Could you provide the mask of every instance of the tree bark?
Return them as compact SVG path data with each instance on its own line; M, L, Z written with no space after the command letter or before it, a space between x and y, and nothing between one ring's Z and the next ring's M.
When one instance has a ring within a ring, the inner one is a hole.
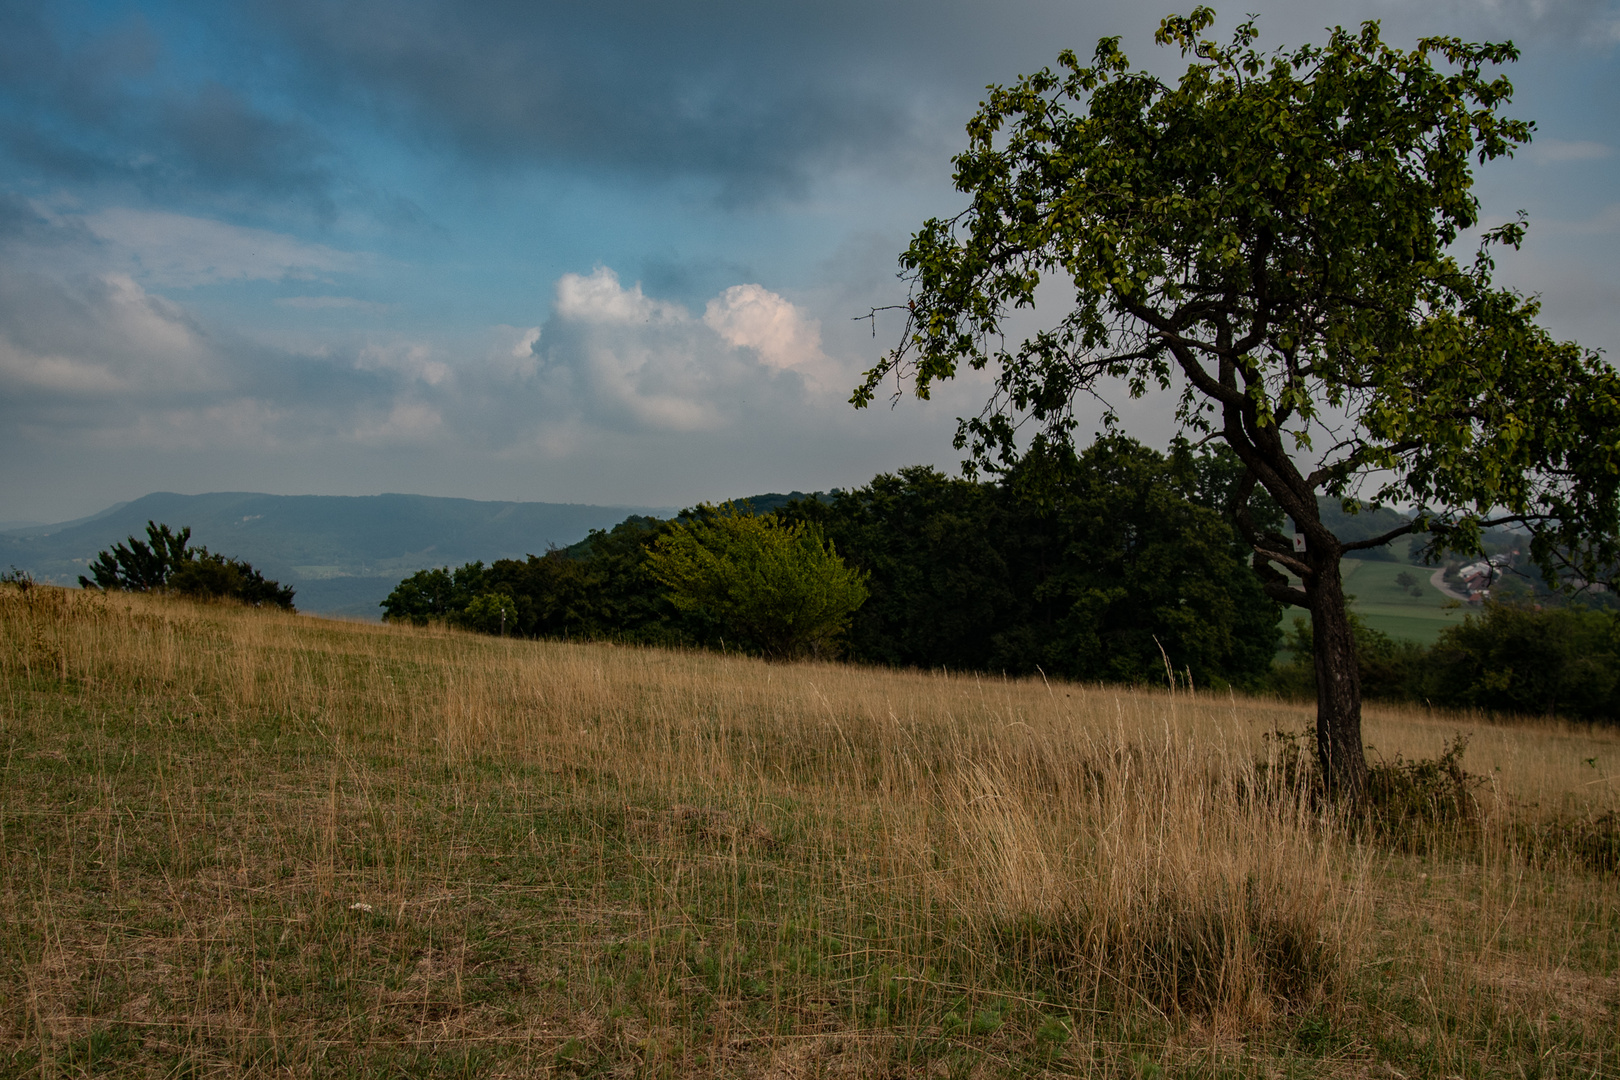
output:
M1368 770L1361 733L1361 700L1355 640L1343 592L1339 551L1315 551L1308 555L1314 572L1305 587L1311 603L1314 663L1317 689L1317 744L1318 760L1328 793L1338 803L1358 804L1366 791Z

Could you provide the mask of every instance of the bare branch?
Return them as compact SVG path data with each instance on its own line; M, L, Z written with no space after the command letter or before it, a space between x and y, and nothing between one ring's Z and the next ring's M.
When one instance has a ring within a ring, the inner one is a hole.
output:
M1416 530L1417 521L1409 521L1404 525L1377 536L1357 541L1342 544L1342 550L1347 551L1364 550L1383 546L1404 535L1410 534Z

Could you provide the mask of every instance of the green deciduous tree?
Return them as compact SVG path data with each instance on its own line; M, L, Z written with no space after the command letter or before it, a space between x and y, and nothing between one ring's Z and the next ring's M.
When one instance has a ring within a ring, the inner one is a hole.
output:
M1340 557L1414 531L1426 534L1431 552L1479 550L1482 528L1510 521L1533 532L1533 555L1545 574L1606 577L1619 554L1620 380L1594 353L1554 339L1537 324L1537 302L1491 285L1492 251L1522 241L1523 221L1486 230L1471 262L1452 253L1456 240L1479 223L1470 169L1530 140L1531 124L1499 115L1512 87L1485 69L1517 58L1515 47L1431 37L1404 51L1382 43L1376 23L1331 33L1326 43L1263 54L1247 21L1226 45L1200 37L1215 16L1204 7L1163 21L1156 39L1195 57L1175 86L1131 69L1115 38L1100 41L1090 67L1063 52L1060 66L994 89L968 125L969 148L955 159L955 183L972 201L957 218L927 221L900 260L912 286L902 343L870 371L853 399L864 406L890 376L923 395L963 366L992 369L995 389L982 414L959 423L958 442L976 466L1007 467L1027 445L1071 443L1075 398L1119 378L1133 395L1170 390L1182 425L1224 440L1244 466L1231 506L1268 594L1312 612L1319 764L1332 787L1354 798L1366 784L1355 645L1341 582ZM1317 495L1425 508L1384 534L1347 542L1324 524ZM1071 285L1061 317L1021 340L1008 316L1036 304L1037 288L1052 276ZM1256 486L1270 494L1305 539L1304 550L1245 511Z
M731 644L775 658L830 654L867 594L862 574L847 567L816 526L802 522L785 522L772 515L759 517L730 505L717 509L701 506L692 520L677 524L649 551L649 572L668 589L670 598L681 611L699 613L714 621Z
M505 592L484 592L469 602L461 615L461 623L470 629L489 634L504 635L517 632L518 626L518 607L513 597Z

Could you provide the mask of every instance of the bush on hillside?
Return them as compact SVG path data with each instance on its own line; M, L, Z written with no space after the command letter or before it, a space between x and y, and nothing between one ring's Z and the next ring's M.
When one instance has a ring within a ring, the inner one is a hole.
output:
M142 591L165 590L200 598L230 598L252 606L271 606L293 611L294 588L269 579L247 562L210 552L206 547L190 548L190 527L173 532L168 525L149 521L145 543L131 535L126 542L100 552L89 566L93 579L81 576L77 579L81 587L115 591Z
M652 547L647 564L651 575L666 588L676 609L710 620L734 646L773 658L832 655L853 614L868 597L864 574L848 567L814 524L781 520L774 515L758 516L729 504L719 509L700 507L691 520L678 524Z
M1434 702L1501 713L1560 715L1573 718L1612 721L1620 717L1620 617L1613 612L1574 608L1540 608L1488 602L1479 615L1470 614L1460 626L1447 628L1430 654Z

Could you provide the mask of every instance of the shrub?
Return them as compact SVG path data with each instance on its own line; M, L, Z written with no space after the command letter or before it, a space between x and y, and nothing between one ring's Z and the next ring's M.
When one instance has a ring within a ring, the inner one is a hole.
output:
M1437 830L1470 831L1479 823L1479 804L1473 792L1484 783L1484 778L1466 772L1461 763L1469 739L1460 733L1447 743L1437 758L1406 761L1399 754L1392 762L1376 761L1370 765L1364 821L1379 836L1407 850L1422 850Z
M676 525L649 553L649 570L669 591L668 596L679 610L708 616L741 648L775 658L831 654L854 613L868 596L864 575L847 567L816 526L808 523L784 523L774 516L754 516L730 504L722 508L700 507L694 520Z
M169 526L148 521L146 543L133 536L109 550L103 550L89 567L94 580L81 575L78 580L81 587L115 591L169 590L196 597L234 599L252 606L270 605L293 611L294 588L266 578L248 562L210 552L206 547L189 548L190 528L185 526L176 534Z
M485 633L503 635L517 631L518 617L517 605L511 596L500 592L486 592L473 599L461 614L459 621L463 626Z
M1469 615L1460 626L1447 628L1431 652L1436 702L1506 713L1561 715L1591 720L1620 717L1620 627L1613 613L1574 608L1548 608L1488 603L1480 615Z
M1407 760L1398 754L1393 761L1374 760L1370 765L1368 784L1362 804L1355 808L1351 822L1356 829L1403 850L1424 850L1437 833L1448 831L1457 836L1471 832L1479 823L1479 805L1474 793L1484 782L1484 778L1468 772L1461 764L1469 739L1460 733L1445 744L1439 757ZM1306 795L1314 806L1324 805L1324 794L1316 764L1314 732L1277 730L1263 734L1267 754L1254 763L1252 787L1239 788L1240 801L1287 802Z

